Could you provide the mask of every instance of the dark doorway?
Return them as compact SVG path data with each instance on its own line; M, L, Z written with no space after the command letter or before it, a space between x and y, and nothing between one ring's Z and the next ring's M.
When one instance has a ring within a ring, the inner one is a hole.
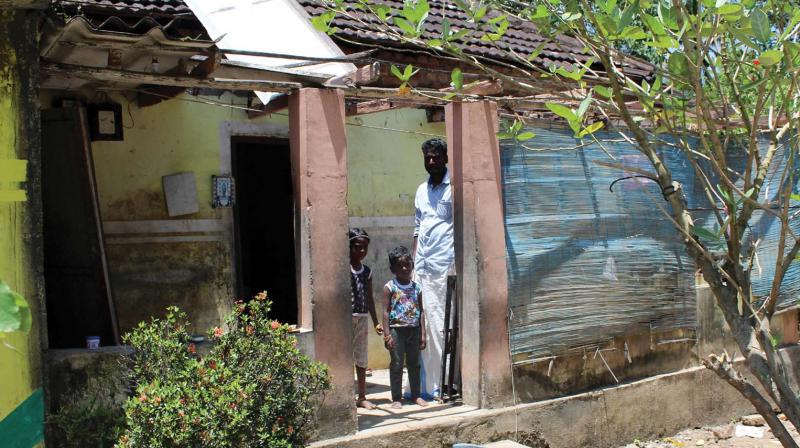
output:
M116 345L114 306L110 295L103 243L100 228L100 221L85 111L81 108L60 108L42 111L42 185L44 254L44 270L49 348L67 348L86 347L88 336L99 336L101 345Z
M237 296L246 299L261 291L266 291L273 303L271 315L280 322L297 324L298 310L295 261L294 204L290 148L288 140L274 139L255 139L239 138L232 141L232 159L233 173L236 183L235 226L236 230L237 278Z

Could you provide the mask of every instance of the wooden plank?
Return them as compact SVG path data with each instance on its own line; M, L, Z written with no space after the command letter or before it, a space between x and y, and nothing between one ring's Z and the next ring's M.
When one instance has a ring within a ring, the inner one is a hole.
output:
M374 61L374 63L358 68L356 71L350 74L337 77L330 79L325 85L329 87L348 86L353 87L370 85L376 83L380 78L380 63Z
M385 99L378 100L352 103L346 105L346 116L354 116L379 112L400 108L413 108L418 106L401 102L400 103Z
M320 57L304 56L293 54L285 54L265 52L252 51L232 49L223 49L219 50L224 54L252 56L281 59L311 61L323 63L326 62L341 62L352 63L366 59L377 50L375 49L354 53L341 57Z
M463 94L484 96L489 95L500 95L503 91L503 84L501 80L483 80L464 85L462 89L459 92ZM456 90L452 87L441 89L442 92L453 92Z
M776 314L773 316L773 320L777 320L776 324L771 325L781 334L780 343L782 345L792 345L797 344L800 338L798 327L798 316L800 312L799 308L794 308Z
M155 74L151 73L76 65L50 62L42 62L40 69L43 74L68 78L74 78L94 81L117 82L140 85L145 84L191 88L200 88L249 91L278 91L283 92L304 87L300 82L279 82L263 80L248 80L213 78L200 79L189 76Z
M91 197L90 200L93 213L93 218L96 228L96 233L105 291L108 305L115 343L120 346L121 342L117 314L112 292L104 239L103 237L98 194L91 147L91 141L88 128L88 120L85 106L79 106L77 109L77 125L82 146L87 178Z

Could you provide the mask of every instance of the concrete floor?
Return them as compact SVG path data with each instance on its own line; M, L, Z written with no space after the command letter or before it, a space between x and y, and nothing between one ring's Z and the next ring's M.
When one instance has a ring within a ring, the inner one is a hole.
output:
M388 370L373 370L371 375L366 377L367 399L377 406L377 409L369 410L358 408L358 424L359 432L374 430L381 430L398 426L407 425L437 417L448 416L462 416L477 411L475 407L457 404L441 404L437 402L430 402L427 408L403 402L403 409L391 409L391 396Z

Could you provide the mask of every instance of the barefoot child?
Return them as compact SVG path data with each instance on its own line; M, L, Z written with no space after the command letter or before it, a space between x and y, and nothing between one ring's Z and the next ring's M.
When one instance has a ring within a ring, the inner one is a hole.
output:
M369 331L367 317L368 311L371 316L375 330L379 335L383 333L383 329L377 318L373 297L371 269L361 262L367 254L370 238L365 230L358 228L353 228L349 230L350 253L351 287L353 350L358 386L357 406L367 409L374 409L375 405L367 400L365 394L365 381L368 357L368 337Z
M420 351L426 348L426 339L422 292L419 284L412 280L413 262L410 254L404 246L393 248L389 253L390 270L396 276L384 286L384 299L386 303L383 313L383 326L388 330L384 336L385 346L391 353L390 378L392 401L392 408L401 408L402 377L404 362L407 367L412 401L419 406L427 406L427 402L420 397Z

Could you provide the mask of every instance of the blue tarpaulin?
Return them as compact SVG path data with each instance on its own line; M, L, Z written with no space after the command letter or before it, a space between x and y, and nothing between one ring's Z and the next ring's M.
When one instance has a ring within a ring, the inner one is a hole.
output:
M692 329L696 327L695 268L675 228L659 208L671 211L657 185L646 179L638 178L617 182L612 193L608 187L614 180L637 173L597 165L594 161L612 161L597 143L572 150L578 143L567 130L535 128L536 137L526 143L532 150L513 142L501 143L511 322L511 354L529 354L536 357L562 354L571 350L600 345L616 337L643 332L676 329ZM692 167L683 153L673 147L663 146L660 154L676 180L681 182L697 225L712 228L715 220ZM768 293L775 262L774 257L779 223L766 214L756 212L751 229L752 237L760 238L758 265L753 274L754 291L760 295ZM646 158L616 133L599 133L599 140L611 140L603 144L618 164L653 171ZM783 288L783 306L796 299L800 290L800 271L793 266ZM777 190L781 177L772 175L768 180L773 195Z

